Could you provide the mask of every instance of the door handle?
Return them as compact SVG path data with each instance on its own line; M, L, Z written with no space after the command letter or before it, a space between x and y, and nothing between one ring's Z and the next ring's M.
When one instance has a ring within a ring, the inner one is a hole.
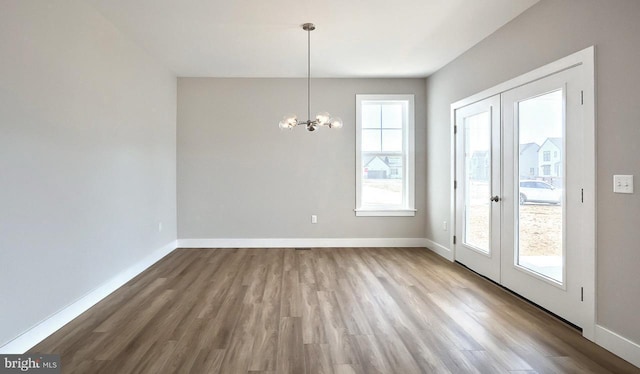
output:
M497 195L492 197L491 196L490 201L496 202L499 202L500 200L499 196L498 197Z

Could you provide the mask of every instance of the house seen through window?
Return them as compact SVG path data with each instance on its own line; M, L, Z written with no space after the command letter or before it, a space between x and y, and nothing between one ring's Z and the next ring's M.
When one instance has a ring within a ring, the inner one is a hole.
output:
M356 141L358 169L357 173L356 216L415 215L414 204L414 150L414 108L413 95L357 95L357 132Z

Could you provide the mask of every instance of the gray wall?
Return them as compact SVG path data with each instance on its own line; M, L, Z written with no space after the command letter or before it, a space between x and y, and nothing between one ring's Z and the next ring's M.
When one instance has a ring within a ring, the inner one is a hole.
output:
M425 225L424 185L425 181L425 79L312 79L312 116L322 109L344 119L345 127L339 130L323 128L311 134L302 128L284 131L278 130L278 122L285 113L296 113L301 120L306 120L306 79L242 79L178 78L178 238L375 238L382 237L423 238ZM415 94L416 112L416 206L418 210L416 217L355 217L355 97L356 93L367 94L391 93L402 94ZM311 214L318 214L318 224L309 223Z
M2 0L0 6L0 296L1 303L0 346L99 286L155 250L175 240L175 125L176 79L117 31L112 25L81 1L50 0L46 1ZM163 221L164 231L158 232L158 221Z
M448 247L450 233L441 229L442 221L449 219L450 143L450 104L471 95L589 46L596 45L597 123L597 315L598 323L640 344L640 321L637 314L640 309L640 249L640 189L634 195L620 195L612 193L612 174L636 174L636 180L640 180L640 153L637 148L640 141L640 109L638 89L640 85L640 2L635 0L543 0L536 5L432 76L427 81L428 132L427 137L427 220L426 237Z

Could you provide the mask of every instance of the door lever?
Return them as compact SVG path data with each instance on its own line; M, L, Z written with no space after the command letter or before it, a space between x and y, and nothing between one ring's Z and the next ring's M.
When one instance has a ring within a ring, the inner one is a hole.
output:
M492 197L491 196L490 201L496 202L499 202L500 200L499 196L498 197L497 195Z

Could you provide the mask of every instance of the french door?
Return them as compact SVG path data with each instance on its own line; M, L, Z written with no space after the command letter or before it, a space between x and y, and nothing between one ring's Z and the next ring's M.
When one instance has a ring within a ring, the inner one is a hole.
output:
M455 260L575 324L581 327L586 311L583 302L585 251L591 246L584 235L588 228L589 208L584 205L585 182L590 172L581 161L593 157L593 150L585 145L583 111L582 66L578 65L554 73L455 110L456 175L455 182L456 229Z
M501 194L501 165L500 94L456 110L455 116L457 148L456 157L457 176L456 181L456 237L461 239L456 246L455 256L458 261L496 282L500 283L501 259L501 211L499 202Z

